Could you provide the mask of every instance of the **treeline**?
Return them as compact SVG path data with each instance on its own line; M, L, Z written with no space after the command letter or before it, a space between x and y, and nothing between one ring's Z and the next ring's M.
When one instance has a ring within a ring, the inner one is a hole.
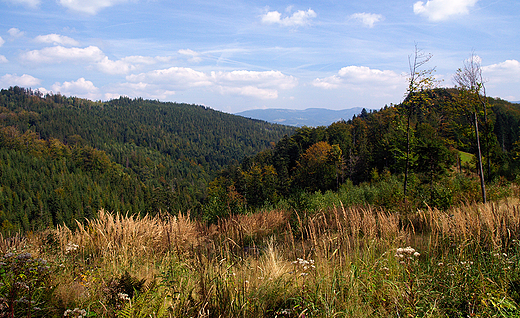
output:
M392 196L386 203L390 209L403 201L416 206L425 204L445 208L453 204L456 195L449 185L455 180L462 181L476 178L475 157L470 154L476 153L475 134L472 124L472 117L462 110L459 92L454 89L436 89L425 92L416 106L417 111L410 113L406 101L399 105L388 106L378 111L364 112L350 120L337 122L327 127L299 128L294 135L282 138L274 147L247 158L238 165L228 166L210 185L211 203L208 207L207 213L214 218L231 213L239 213L245 209L276 204L281 201L292 200L291 206L298 205L297 201L314 193L351 189L353 185L359 185L391 181L400 185L397 189L394 184L388 196ZM499 99L487 98L487 111L478 114L482 119L480 126L480 141L483 155L484 171L488 183L513 179L520 173L520 106ZM405 197L402 187L408 159L410 191ZM478 188L466 185L466 192L478 192Z
M207 195L206 186L219 169L269 147L285 135L294 132L293 128L240 117L212 110L206 107L122 97L108 102L96 102L84 99L47 94L18 87L0 91L0 177L2 181L0 189L0 222L3 231L12 231L34 229L60 223L73 224L73 220L93 216L99 208L115 211L134 213L148 213L190 211L194 215L200 214L202 205Z

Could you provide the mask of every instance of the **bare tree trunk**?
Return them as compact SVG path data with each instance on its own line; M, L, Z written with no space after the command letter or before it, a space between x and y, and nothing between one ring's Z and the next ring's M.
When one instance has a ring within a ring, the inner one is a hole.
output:
M412 115L408 114L407 127L407 143L406 162L405 167L404 186L404 197L406 201L407 192L407 188L409 171L409 165L410 145L410 118L411 116Z
M482 197L483 203L486 203L486 192L485 188L484 175L482 163L481 149L480 147L479 134L478 123L477 114L475 111L474 116L474 123L476 138L477 147L478 167L478 171L480 176L481 188Z

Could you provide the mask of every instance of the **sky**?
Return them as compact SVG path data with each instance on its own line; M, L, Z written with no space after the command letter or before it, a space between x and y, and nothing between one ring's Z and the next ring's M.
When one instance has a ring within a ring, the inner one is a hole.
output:
M203 105L222 111L232 113L253 109L281 108L294 109L318 108L341 109L360 107L375 109L402 102L406 92L409 61L416 47L423 53L432 55L424 69L433 69L439 86L453 87L453 74L474 54L481 62L487 95L520 102L520 1L516 0L348 0L331 0L290 2L275 0L210 0L176 1L172 0L0 0L0 89L16 85L43 92L105 101L122 96Z

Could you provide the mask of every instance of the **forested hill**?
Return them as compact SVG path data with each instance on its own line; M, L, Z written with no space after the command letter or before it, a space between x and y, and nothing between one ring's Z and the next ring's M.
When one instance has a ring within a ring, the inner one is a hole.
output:
M361 186L382 183L378 193L371 190L358 199L358 203L373 203L393 209L403 203L434 206L444 208L464 200L479 200L479 184L475 166L476 141L474 127L475 117L474 112L475 102L455 89L437 89L420 92L419 98L409 98L414 104L408 102L374 111L363 111L352 119L314 128L306 127L300 128L291 136L284 137L276 146L244 160L241 164L228 167L211 183L210 196L216 214L240 213L245 207L249 209L287 200L305 209L303 202L314 194L338 191L345 193L363 193L358 190ZM485 107L477 112L485 178L489 184L511 180L520 180L520 105L488 97L485 101ZM409 171L408 194L403 194L404 174Z
M103 207L112 210L136 212L178 211L197 210L205 195L206 184L220 168L263 150L295 130L291 127L253 120L213 110L207 107L122 97L108 102L96 102L84 99L59 95L45 95L26 89L14 87L0 92L0 170L2 182L0 190L0 220L6 228L18 229L71 221L73 217L80 218L91 215L98 208Z

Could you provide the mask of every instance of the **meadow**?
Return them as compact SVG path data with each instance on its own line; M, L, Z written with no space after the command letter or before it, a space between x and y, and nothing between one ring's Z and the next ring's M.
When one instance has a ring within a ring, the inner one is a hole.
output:
M211 225L192 220L188 215L129 216L100 210L96 218L78 224L74 229L63 226L41 232L1 239L0 288L0 312L3 317L520 317L520 200L511 198L484 204L466 204L443 211L429 207L408 213L390 212L381 207L337 205L311 212L299 212L295 210L270 209L252 214L231 216Z

